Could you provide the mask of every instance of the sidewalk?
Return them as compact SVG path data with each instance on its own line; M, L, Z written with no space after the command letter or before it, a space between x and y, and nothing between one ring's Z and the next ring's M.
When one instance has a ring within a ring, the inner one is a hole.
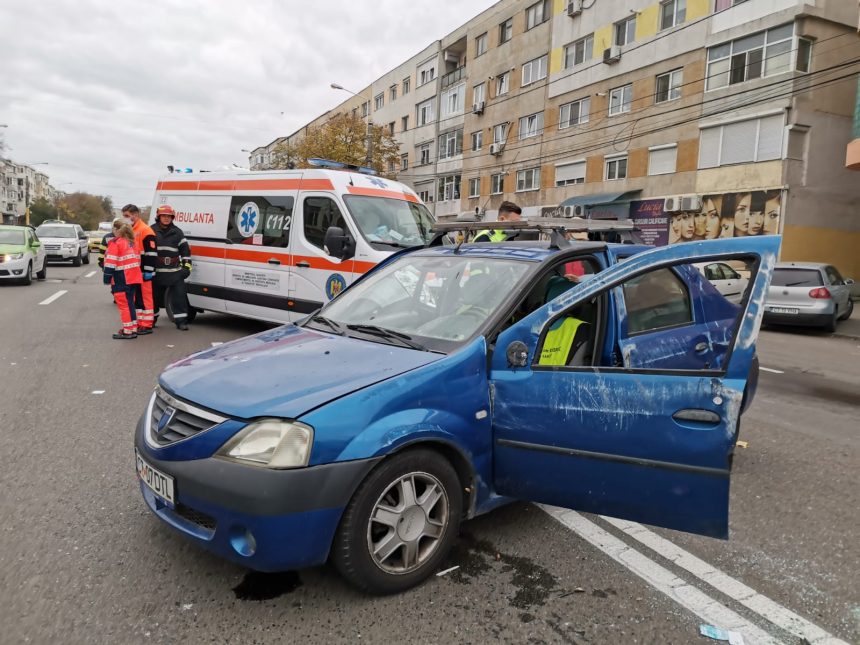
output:
M840 321L837 325L837 329L833 336L843 337L860 340L860 310L858 310L848 320ZM855 303L856 306L859 303Z

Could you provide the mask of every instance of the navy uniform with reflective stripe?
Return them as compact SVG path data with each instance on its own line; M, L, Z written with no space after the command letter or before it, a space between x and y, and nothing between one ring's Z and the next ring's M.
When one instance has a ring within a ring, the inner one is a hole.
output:
M163 227L157 221L153 227L156 235L157 258L155 270L154 287L156 312L164 303L164 293L170 287L171 304L177 326L186 322L188 311L187 293L184 280L190 275L191 265L190 249L184 234L180 228L172 223L167 228Z

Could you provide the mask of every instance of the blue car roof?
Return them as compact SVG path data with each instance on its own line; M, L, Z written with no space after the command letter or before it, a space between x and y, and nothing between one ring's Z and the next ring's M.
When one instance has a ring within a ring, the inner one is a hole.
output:
M525 260L536 262L541 262L556 256L573 252L580 252L607 251L615 258L637 254L654 247L640 244L636 245L595 241L570 241L568 246L560 248L550 248L550 241L516 241L496 243L469 243L458 246L443 246L429 247L414 252L423 255L458 255L476 257Z

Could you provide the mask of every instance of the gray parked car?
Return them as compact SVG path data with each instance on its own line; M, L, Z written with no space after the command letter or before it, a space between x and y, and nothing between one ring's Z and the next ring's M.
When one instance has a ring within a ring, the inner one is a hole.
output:
M845 320L851 316L853 309L853 302L851 298L851 286L855 283L851 278L843 278L834 266L821 263L795 262L784 262L775 264L773 276L767 295L763 320L764 324L780 324L810 326L819 326L828 331L835 331L838 320Z

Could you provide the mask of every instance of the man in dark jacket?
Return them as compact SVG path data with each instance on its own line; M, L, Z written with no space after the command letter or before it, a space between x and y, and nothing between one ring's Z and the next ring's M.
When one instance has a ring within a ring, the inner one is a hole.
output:
M170 301L176 326L179 330L187 330L188 312L189 308L185 280L190 274L192 266L189 247L182 230L173 223L176 213L170 205L162 205L157 208L155 229L157 252L157 258L154 285L155 312L157 316L159 307L163 305L165 294L169 288Z

